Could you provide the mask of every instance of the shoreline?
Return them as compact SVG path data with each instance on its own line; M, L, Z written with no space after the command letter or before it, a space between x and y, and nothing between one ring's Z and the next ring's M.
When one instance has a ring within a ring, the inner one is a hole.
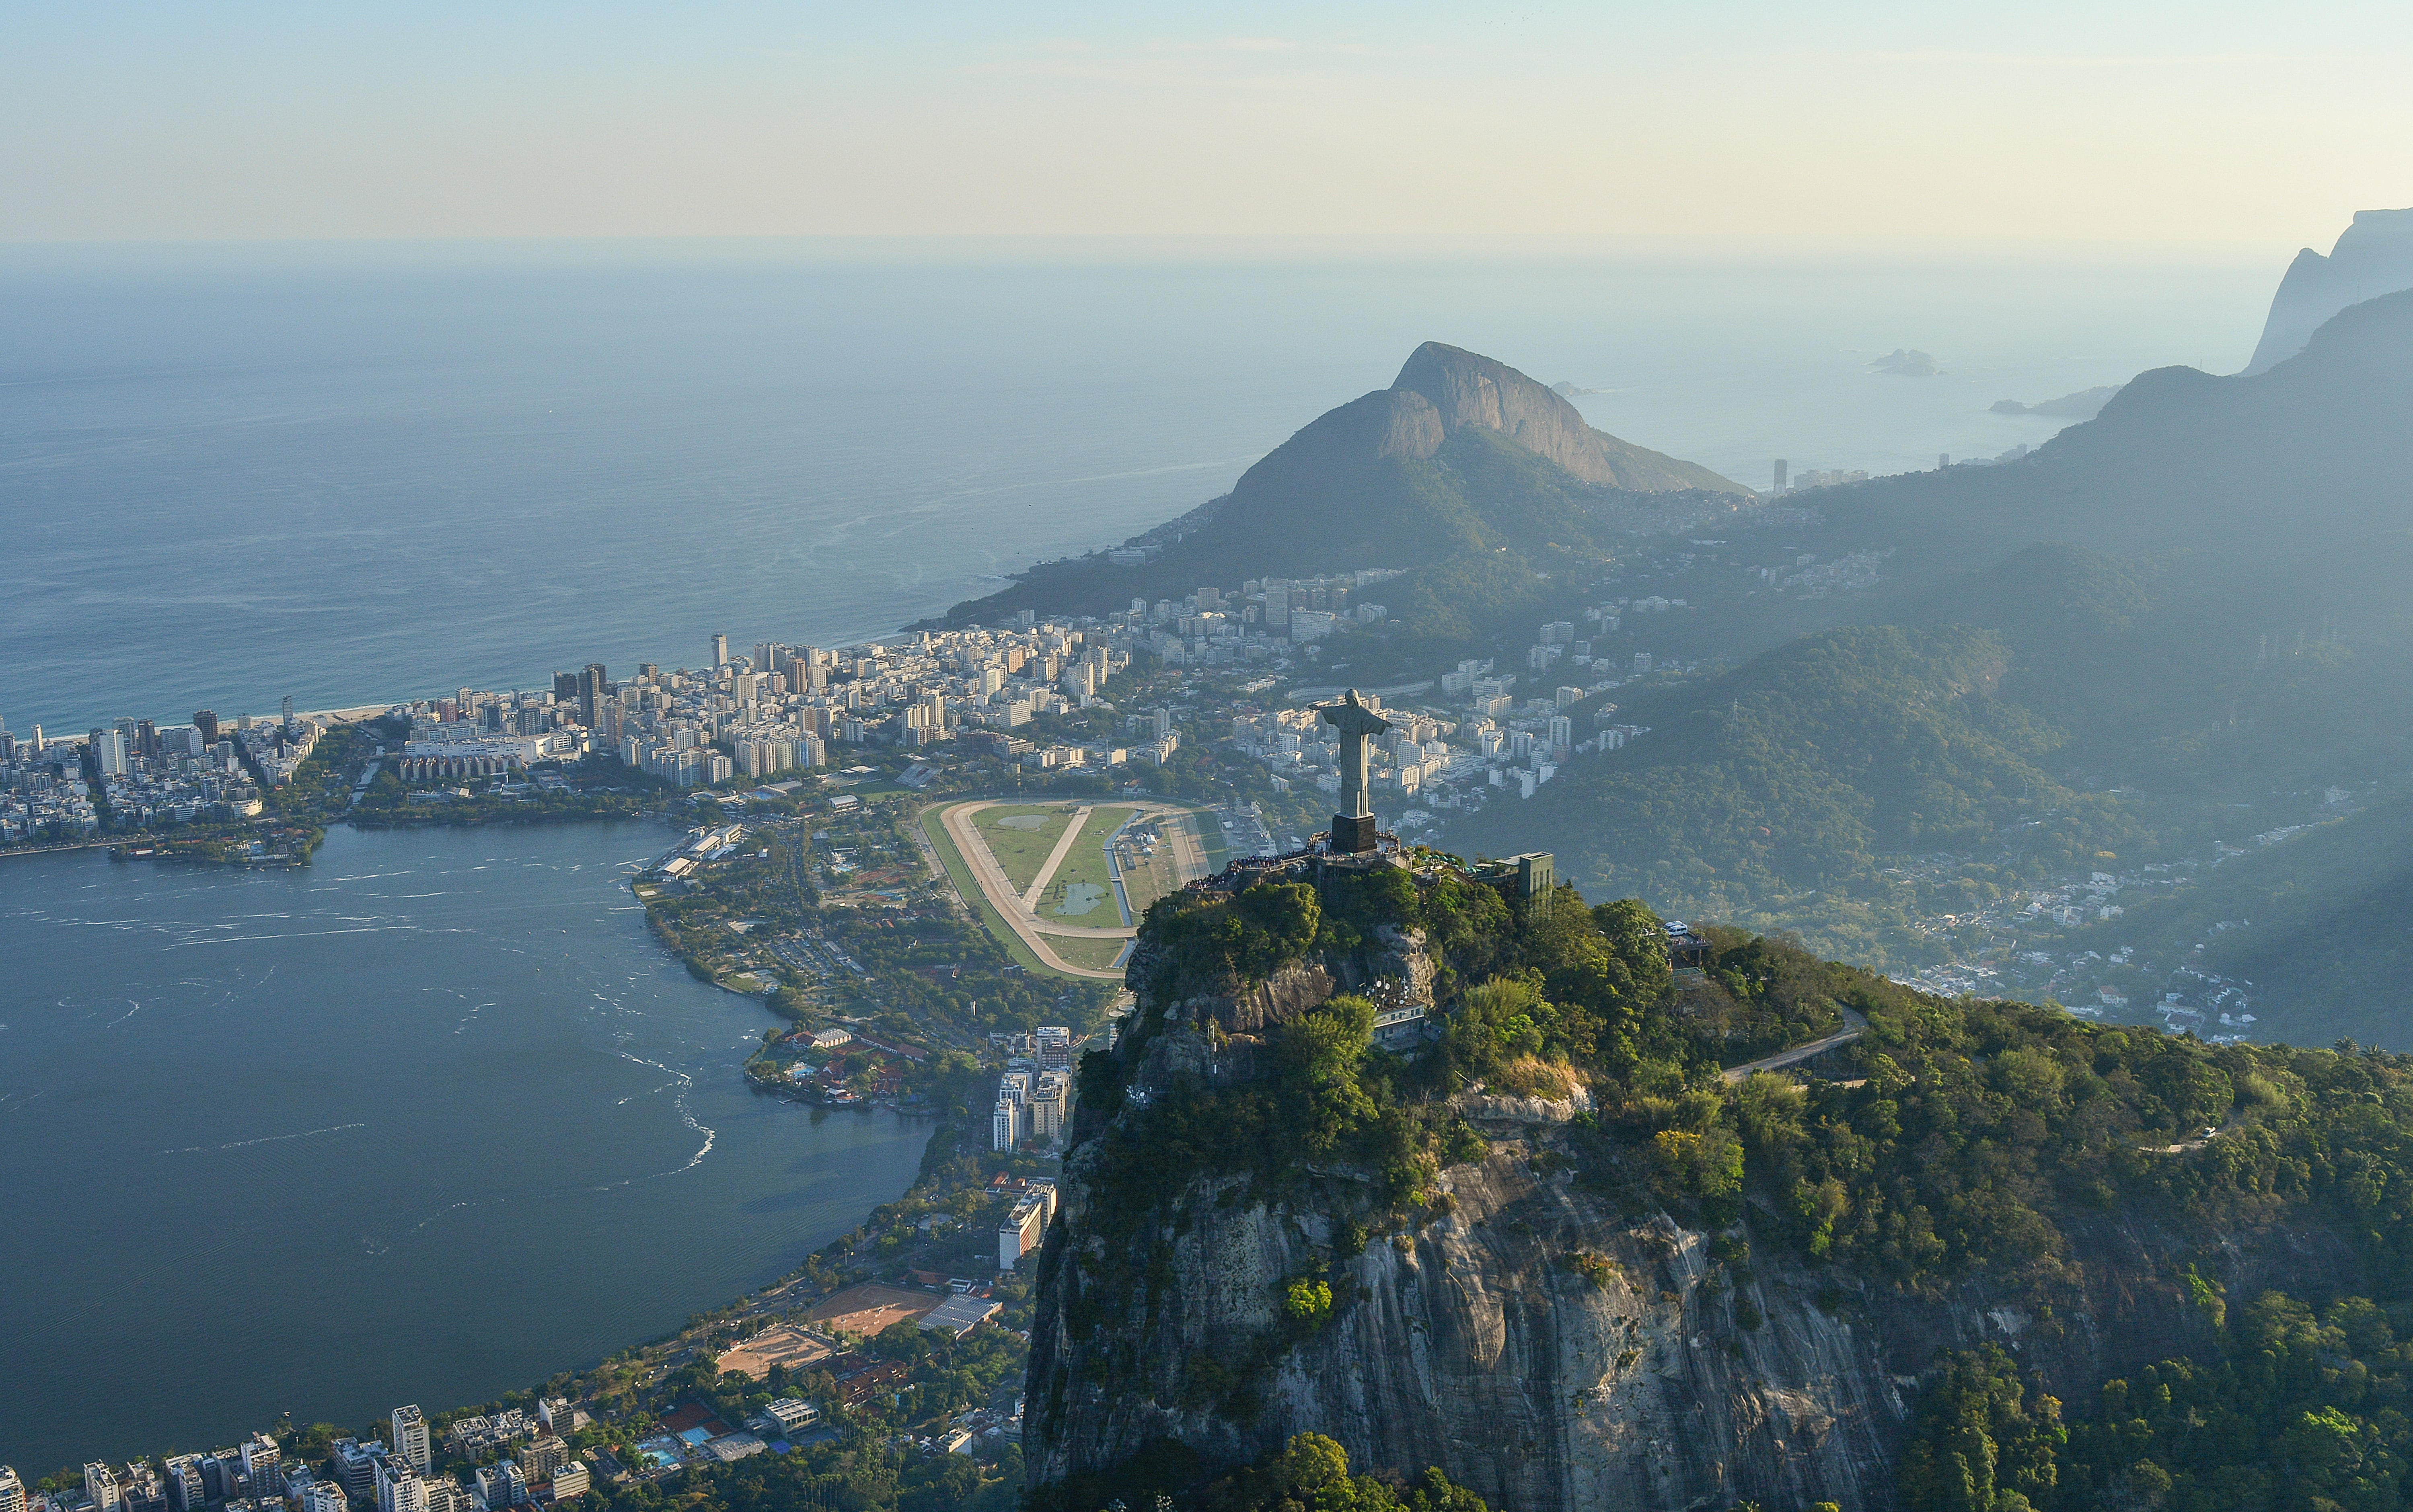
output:
M606 1340L575 1355L565 1355L485 1388L496 1400L505 1401L549 1393L549 1383L593 1373L612 1361L641 1357L656 1364L691 1351L715 1321L755 1312L773 1303L785 1306L792 1295L807 1306L828 1287L813 1285L808 1269L819 1253L848 1248L875 1212L925 1191L956 1154L969 1127L952 1102L940 1100L920 1108L867 1100L851 1107L870 1121L892 1117L910 1136L913 1153L904 1167L905 1179L899 1188L864 1193L860 1202L831 1215L834 1236L810 1253L789 1239L767 1257L776 1269L750 1285L698 1300L693 1315ZM748 1102L765 1097L792 1104L818 1126L827 1117L851 1110L849 1105L811 1102L793 1090L764 1084L747 1074L754 1046L742 1045L712 1059L711 1076L725 1080ZM199 1444L165 1432L119 1453L114 1447L98 1452L100 1458L150 1460ZM659 934L637 924L629 943L638 953L675 966L686 962ZM22 1468L96 1458L90 1445L54 1444L42 1455L20 1455ZM474 1397L428 1403L431 1419L481 1410ZM286 1436L271 1420L276 1414L264 1409L247 1416L246 1426ZM760 1023L779 1024L779 1016L762 998L755 998ZM54 850L106 850L112 842L80 842ZM375 842L376 827L355 828L356 838ZM752 1020L742 1005L729 1002L727 1010ZM625 899L628 879L624 872L614 891ZM315 1406L296 1417L326 1416ZM621 816L579 815L598 820Z

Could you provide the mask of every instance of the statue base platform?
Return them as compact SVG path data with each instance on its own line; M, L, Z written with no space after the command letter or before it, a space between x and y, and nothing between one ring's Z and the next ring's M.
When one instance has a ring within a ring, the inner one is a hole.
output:
M1332 819L1329 834L1329 851L1339 854L1355 854L1374 852L1377 848L1376 819L1370 815L1354 817L1336 814Z

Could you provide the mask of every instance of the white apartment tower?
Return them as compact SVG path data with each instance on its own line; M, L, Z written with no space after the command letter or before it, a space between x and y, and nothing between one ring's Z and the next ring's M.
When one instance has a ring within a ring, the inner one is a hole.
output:
M414 1467L397 1454L378 1460L377 1470L377 1499L379 1512L427 1512L426 1484L420 1478Z
M415 1403L395 1408L391 1416L392 1454L409 1463L414 1470L424 1475L432 1465L428 1430L421 1408Z
M24 1512L26 1499L22 1480L12 1467L0 1464L0 1512Z
M96 1512L121 1512L122 1498L115 1475L105 1463L92 1462L83 1467L85 1493Z

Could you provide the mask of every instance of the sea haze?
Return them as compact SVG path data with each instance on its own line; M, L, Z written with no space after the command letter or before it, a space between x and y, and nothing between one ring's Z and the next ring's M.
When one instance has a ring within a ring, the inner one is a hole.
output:
M335 829L309 869L258 874L111 862L96 852L0 860L0 951L9 988L0 1010L0 1460L38 1475L58 1462L217 1446L278 1416L361 1425L408 1401L447 1407L486 1400L653 1336L783 1273L910 1184L931 1126L886 1113L823 1114L748 1091L739 1066L772 1018L759 1002L693 981L644 931L621 867L659 850L668 831L625 823L368 834Z
M1760 486L1770 463L1893 471L2044 439L2060 422L1987 413L1994 399L2042 400L2176 362L2233 370L2249 351L2276 263L1719 262L1506 256L1392 260L1264 247L1244 258L1009 255L896 243L878 247L17 251L0 255L0 526L10 545L0 609L0 718L72 732L118 715L168 719L399 699L458 686L536 687L556 667L698 660L710 631L823 643L876 634L998 586L991 575L1117 541L1223 491L1248 465L1316 414L1388 381L1415 344L1438 338L1599 393L1577 400L1593 424ZM1878 376L1870 360L1902 346L1933 353L1941 378Z

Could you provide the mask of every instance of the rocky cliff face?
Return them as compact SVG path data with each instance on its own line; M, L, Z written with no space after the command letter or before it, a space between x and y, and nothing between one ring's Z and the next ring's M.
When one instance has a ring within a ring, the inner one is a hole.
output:
M2314 332L2346 306L2413 287L2413 209L2360 211L2327 257L2308 247L2302 249L2287 270L2273 299L2263 334L2244 373L2258 374L2302 351Z
M1588 482L1636 491L1700 488L1740 494L1739 486L1704 467L1636 446L1591 428L1565 397L1503 363L1436 342L1427 342L1409 357L1389 393L1396 396L1417 396L1432 408L1443 437L1471 426L1491 431Z
M2068 1244L2052 1306L1977 1282L1939 1297L1907 1297L1852 1273L1796 1262L1774 1238L1734 1246L1775 1226L1755 1213L1723 1236L1686 1226L1619 1178L1614 1154L1579 1121L1589 1104L1580 1087L1570 1100L1462 1095L1457 1108L1491 1144L1486 1158L1443 1171L1441 1216L1389 1233L1363 1172L1304 1166L1281 1182L1169 1170L1144 1194L1096 1183L1098 1143L1087 1142L1066 1163L1063 1211L1041 1254L1024 1447L1033 1487L1103 1476L1170 1442L1206 1475L1247 1461L1301 1430L1336 1437L1356 1463L1414 1474L1433 1464L1497 1506L1527 1512L1838 1503L1847 1508L1893 1506L1893 1458L1935 1351L2000 1342L2065 1398L2085 1401L2102 1379L2211 1342L2179 1258L2202 1248L2122 1212L2063 1215ZM1224 1083L1251 1077L1258 1031L1347 986L1381 980L1429 994L1429 966L1419 935L1394 933L1351 957L1297 963L1247 992L1157 993L1163 1021L1145 1041L1119 1107L1084 1109L1088 1134L1130 1118L1178 1077ZM2215 1273L2232 1297L2354 1283L2352 1253L2323 1230L2278 1229L2222 1236ZM1283 1308L1289 1282L1329 1277L1335 1307L1305 1330Z

